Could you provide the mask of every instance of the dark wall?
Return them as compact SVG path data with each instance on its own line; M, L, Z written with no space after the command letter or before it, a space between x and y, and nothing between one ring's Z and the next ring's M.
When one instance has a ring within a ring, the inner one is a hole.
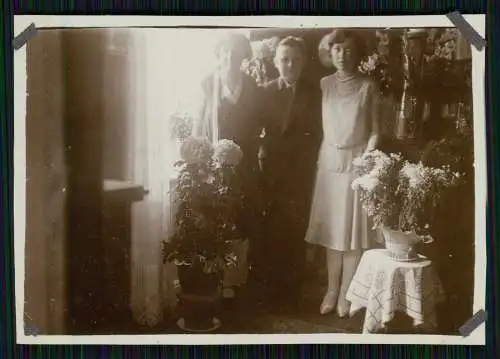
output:
M63 49L65 65L65 129L66 163L68 172L67 252L68 301L69 308L68 317L68 330L72 333L77 332L81 334L90 332L99 325L102 317L101 272L103 267L101 229L102 186L103 180L102 171L104 115L103 56L104 32L97 30L63 30Z
M130 103L134 100L129 97L130 86L129 79L130 75L129 64L133 64L133 60L129 58L130 40L129 31L122 29L106 29L109 39L103 48L101 53L103 57L103 93L105 102L104 107L105 120L104 125L103 162L103 175L105 179L125 180L127 177L127 167L126 156L129 145L129 140L128 131L130 127L128 122Z
M66 214L66 171L64 145L64 88L61 35L60 31L43 29L26 45L27 73L26 121L26 211L25 272L25 323L35 325L41 334L64 334L64 317L66 313L65 272Z

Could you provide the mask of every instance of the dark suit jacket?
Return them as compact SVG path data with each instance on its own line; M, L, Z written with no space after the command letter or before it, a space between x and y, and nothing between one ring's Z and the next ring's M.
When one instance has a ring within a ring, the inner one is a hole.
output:
M271 200L292 201L296 202L306 201L305 206L308 211L308 205L312 192L317 162L317 157L322 137L321 114L321 93L318 87L299 80L291 99L291 92L280 78L269 83L265 88L266 107L265 126L265 136L262 144L263 160L263 173L266 192L266 196Z

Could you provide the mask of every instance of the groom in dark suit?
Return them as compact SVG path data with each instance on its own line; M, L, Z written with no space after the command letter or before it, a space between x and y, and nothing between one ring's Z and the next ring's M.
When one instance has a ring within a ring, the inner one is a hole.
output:
M301 76L306 60L306 49L303 39L295 37L287 37L280 42L277 48L274 63L280 74L279 78L269 83L265 88L266 116L263 141L259 154L262 172L264 196L267 202L265 217L265 235L259 246L259 253L261 257L261 267L266 272L262 279L266 284L266 297L279 307L299 304L304 271L305 253L304 236L308 225L310 205L314 181L318 151L321 139L321 93L315 85L309 84Z

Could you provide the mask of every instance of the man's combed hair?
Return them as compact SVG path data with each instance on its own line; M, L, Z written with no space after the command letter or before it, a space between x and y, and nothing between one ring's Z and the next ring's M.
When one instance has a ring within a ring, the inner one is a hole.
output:
M286 46L299 49L299 50L304 57L306 57L307 49L305 41L302 38L294 36L288 36L284 38L278 43L277 48L284 46Z

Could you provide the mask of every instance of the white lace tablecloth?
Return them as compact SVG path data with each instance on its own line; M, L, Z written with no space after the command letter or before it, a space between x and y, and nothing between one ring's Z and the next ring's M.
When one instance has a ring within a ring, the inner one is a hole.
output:
M390 258L386 249L373 249L364 253L347 293L346 299L351 302L351 316L362 308L367 308L363 328L363 333L373 333L386 327L384 325L392 320L396 311L404 312L413 319L414 326L419 326L423 329L431 330L436 327L436 317L435 313L436 303L445 296L440 282L433 270L431 261L422 256L417 260L409 262L400 262Z

